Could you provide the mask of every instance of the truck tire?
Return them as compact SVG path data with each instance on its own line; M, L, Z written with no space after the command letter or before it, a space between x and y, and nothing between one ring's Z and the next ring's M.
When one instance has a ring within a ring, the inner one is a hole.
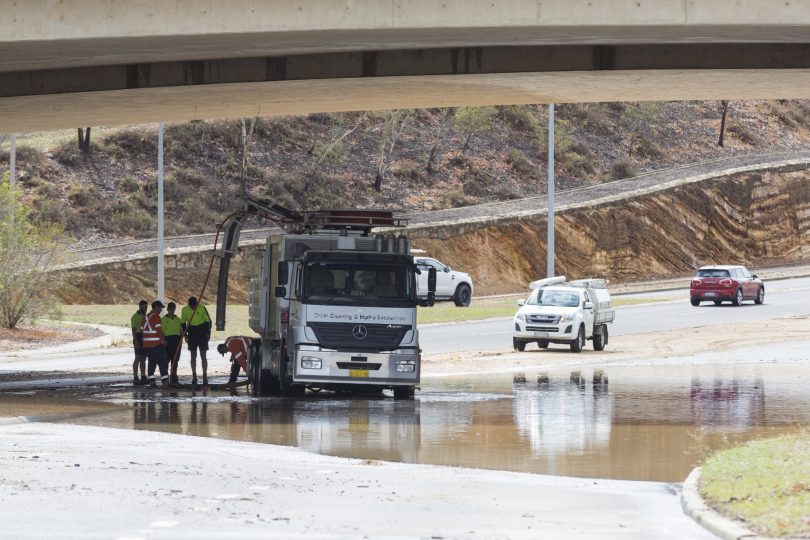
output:
M585 334L584 327L581 325L579 328L578 334L576 339L570 343L570 350L573 352L579 353L582 351L585 344Z
M250 354L248 360L250 389L253 396L267 396L274 394L274 389L272 373L268 370L261 367L261 356L262 352L260 339L254 339L251 345Z
M395 386L393 389L393 395L395 400L410 400L414 399L415 391L415 386Z
M599 351L603 351L608 342L608 329L606 324L601 325L601 334L594 333L593 338L593 344L594 350Z
M304 395L305 391L305 386L293 384L292 379L292 375L289 373L290 369L290 362L286 347L285 346L281 352L280 367L280 372L277 379L278 383L279 393L285 397L300 397Z
M456 306L461 307L468 307L471 302L471 290L468 284L462 283L457 287L453 298Z
M756 299L755 300L755 304L760 305L764 303L765 293L764 287L760 287L758 290Z
M521 352L525 351L526 343L525 341L515 338L513 338L513 350Z

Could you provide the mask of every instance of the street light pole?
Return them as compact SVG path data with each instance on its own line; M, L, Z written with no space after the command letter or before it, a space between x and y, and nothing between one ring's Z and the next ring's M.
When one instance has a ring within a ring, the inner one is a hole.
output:
M157 203L158 221L158 246L157 269L158 273L157 280L157 299L164 301L165 285L164 234L164 164L163 160L164 124L160 122L158 130L158 199Z
M16 172L16 134L11 134L10 139L10 150L9 173L9 184L12 188L15 184Z
M555 107L552 102L548 108L548 138L547 193L547 277L553 277L555 272L554 221L554 151L555 147L554 134L554 115Z

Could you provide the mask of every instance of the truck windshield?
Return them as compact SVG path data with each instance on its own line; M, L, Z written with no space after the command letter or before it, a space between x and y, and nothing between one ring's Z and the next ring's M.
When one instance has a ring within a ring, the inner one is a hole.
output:
M575 292L539 289L536 294L529 300L528 304L533 305L569 307L577 307L579 304L579 294Z
M377 262L340 260L336 261L320 260L307 263L304 278L303 295L307 303L322 304L392 306L414 306L414 291L412 267L407 265Z

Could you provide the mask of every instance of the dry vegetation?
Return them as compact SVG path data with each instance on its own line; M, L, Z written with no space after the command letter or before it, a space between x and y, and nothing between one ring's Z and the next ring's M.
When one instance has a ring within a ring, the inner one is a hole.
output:
M249 190L255 197L266 197L292 208L345 207L384 207L406 209L437 209L545 193L547 112L545 106L507 106L445 110L431 109L402 112L327 114L258 120L250 145L250 158L246 173ZM810 101L773 102L731 102L724 149L717 145L721 106L716 102L624 103L558 105L555 155L558 190L627 177L639 172L728 155L809 147ZM39 220L58 222L81 243L90 243L102 237L147 237L155 233L156 131L152 125L114 129L94 129L89 152L80 151L74 135L36 134L21 138L18 144L19 177L28 203ZM241 170L241 123L236 120L169 125L166 132L166 189L167 235L209 232L237 203ZM373 187L379 170L385 171L378 190ZM6 150L0 153L0 167L9 156Z

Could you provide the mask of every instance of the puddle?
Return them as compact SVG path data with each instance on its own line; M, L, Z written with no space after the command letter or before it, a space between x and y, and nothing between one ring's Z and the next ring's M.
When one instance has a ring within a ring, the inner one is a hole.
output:
M435 379L425 383L414 401L394 401L391 397L351 398L324 393L308 395L305 399L251 398L242 387L235 397L223 392L203 393L82 389L29 393L0 393L0 413L4 416L34 415L37 419L87 425L149 430L295 446L311 452L356 458L472 467L570 476L665 481L681 481L710 451L748 440L810 428L810 362L796 362L788 364L715 364L704 366L609 366L602 369L555 369L504 375Z

